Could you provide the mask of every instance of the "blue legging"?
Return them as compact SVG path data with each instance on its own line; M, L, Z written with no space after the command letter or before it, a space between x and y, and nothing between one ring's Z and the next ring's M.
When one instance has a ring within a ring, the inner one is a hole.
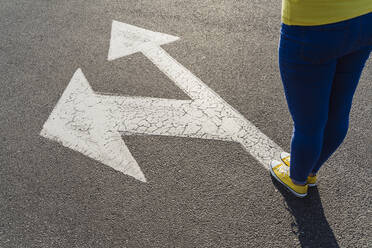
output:
M296 181L301 183L305 183L310 172L316 174L325 161L332 155L345 138L349 124L349 113L351 108L353 96L365 64L372 49L372 12L363 16L336 23L317 26L291 26L282 24L279 46L279 66L287 102L294 124L291 146L291 158L290 177Z

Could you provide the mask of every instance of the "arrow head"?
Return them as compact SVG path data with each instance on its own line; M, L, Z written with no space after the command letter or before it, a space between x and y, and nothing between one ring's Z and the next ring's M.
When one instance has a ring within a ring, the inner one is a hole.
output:
M165 44L170 43L179 39L179 37L174 36L166 34L155 32L117 21L113 21L112 26L110 46L109 50L108 59L109 61L135 53L140 52L145 49L155 45L158 46Z
M136 161L125 144L119 132L113 127L115 124L113 118L109 114L107 110L107 105L100 95L95 94L81 70L79 68L75 73L69 84L53 111L44 125L40 135L46 138L57 141L66 147L70 148L111 167L116 170L133 177L143 182L147 181Z

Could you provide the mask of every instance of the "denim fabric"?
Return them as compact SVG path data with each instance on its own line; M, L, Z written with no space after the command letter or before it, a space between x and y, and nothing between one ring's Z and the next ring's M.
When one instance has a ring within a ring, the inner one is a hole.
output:
M291 158L290 177L299 182L305 182L310 172L316 173L323 164L333 153L342 142L346 135L349 123L349 113L351 108L353 96L358 84L363 69L372 49L372 12L365 15L337 23L315 26L290 26L282 23L279 47L279 66L285 94L290 113L294 123L291 145Z

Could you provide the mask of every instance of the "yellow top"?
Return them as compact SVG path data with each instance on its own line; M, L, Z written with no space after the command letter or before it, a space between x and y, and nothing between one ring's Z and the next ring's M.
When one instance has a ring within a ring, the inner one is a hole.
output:
M346 20L372 12L372 0L282 0L282 22L288 25L293 25L308 26L328 24Z

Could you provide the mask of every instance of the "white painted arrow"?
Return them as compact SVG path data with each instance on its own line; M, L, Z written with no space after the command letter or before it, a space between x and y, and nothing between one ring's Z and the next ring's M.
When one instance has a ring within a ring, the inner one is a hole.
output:
M174 36L153 32L130 25L114 21L112 27L111 40L108 59L112 60L138 52L142 52L149 59L192 99L190 100L181 100L135 97L107 96L94 93L80 68L74 75L72 79L43 128L41 135L61 143L65 146L78 151L115 169L142 181L147 181L139 166L122 139L121 134L128 135L141 134L174 136L225 140L238 142L263 165L267 168L272 158L279 155L282 149L262 133L239 113L199 79L170 56L159 46L179 39Z

